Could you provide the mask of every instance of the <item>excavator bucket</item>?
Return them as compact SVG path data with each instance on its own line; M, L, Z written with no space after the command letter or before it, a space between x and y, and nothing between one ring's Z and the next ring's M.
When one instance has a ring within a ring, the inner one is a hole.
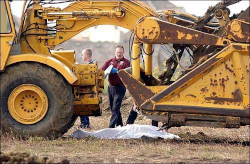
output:
M220 127L237 128L241 125L248 125L250 117L249 90L249 52L250 46L247 44L231 44L222 50L198 67L191 71L187 74L171 85L160 91L155 91L155 87L150 87L135 79L128 73L125 70L119 71L119 75L132 96L138 104L143 114L154 120L161 121L168 124L168 127L177 126L183 126L187 125L192 126L205 126ZM156 86L159 88L163 86Z

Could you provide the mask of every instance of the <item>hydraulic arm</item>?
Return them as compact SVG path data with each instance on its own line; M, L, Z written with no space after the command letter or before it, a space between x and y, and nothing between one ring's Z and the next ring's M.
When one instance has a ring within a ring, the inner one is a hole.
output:
M114 25L123 27L132 31L138 19L144 16L157 16L158 14L154 11L142 3L135 1L80 1L74 2L67 7L63 9L50 7L46 8L41 6L38 1L34 1L33 8L28 8L25 14L24 20L24 24L22 28L21 35L22 53L33 52L45 54L49 55L48 49L53 49L57 45L62 43L76 35L84 30L94 26L101 25Z

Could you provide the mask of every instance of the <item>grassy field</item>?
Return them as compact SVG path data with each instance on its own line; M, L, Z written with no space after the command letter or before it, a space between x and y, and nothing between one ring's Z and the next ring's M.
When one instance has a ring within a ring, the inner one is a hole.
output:
M205 128L191 127L171 128L169 132L180 136L182 138L178 140L148 139L111 140L91 138L81 139L73 139L68 137L78 128L80 121L79 118L74 126L61 138L54 140L48 140L38 137L34 137L27 140L20 140L15 138L11 135L1 136L1 152L8 155L13 156L17 159L21 156L25 156L30 160L37 157L52 160L55 162L61 162L63 159L65 164L69 161L71 163L249 163L249 127L242 127L239 129L223 129ZM91 131L107 128L109 122L110 114L107 103L107 99L105 96L104 101L104 107L103 116L99 117L90 117L91 129L87 129ZM131 107L131 99L129 98L124 101L122 108L123 122L125 122ZM140 116L136 121L136 124L150 124L151 120L146 119L144 116Z

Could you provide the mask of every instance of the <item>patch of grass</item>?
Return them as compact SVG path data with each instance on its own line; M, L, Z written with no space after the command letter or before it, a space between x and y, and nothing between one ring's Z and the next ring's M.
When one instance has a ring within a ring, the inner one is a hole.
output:
M19 140L14 140L15 147L10 148L6 142L2 142L3 149L6 153L7 151L20 152L25 152L42 157L46 156L55 161L60 161L65 158L69 159L72 162L78 163L83 160L89 163L94 162L107 163L122 162L129 163L133 162L138 163L143 162L150 163L154 163L158 162L165 163L167 158L169 158L167 162L173 162L188 161L194 159L202 161L207 160L222 162L229 159L235 162L240 160L248 162L248 147L241 147L233 145L229 145L225 146L213 144L203 145L188 143L173 143L163 140L155 140L151 141L139 139L123 140L112 140L91 138L81 139L61 139L55 140L45 140L41 142L33 141L30 140L26 142Z
M201 157L205 160L217 160L221 159L219 156L213 153L206 153L208 152L204 153L205 154Z

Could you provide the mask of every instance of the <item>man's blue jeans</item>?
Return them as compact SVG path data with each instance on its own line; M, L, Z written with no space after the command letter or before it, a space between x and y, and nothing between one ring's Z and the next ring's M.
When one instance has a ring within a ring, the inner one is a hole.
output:
M88 126L90 125L89 118L88 116L80 116L81 124L81 125L85 126L89 125Z

